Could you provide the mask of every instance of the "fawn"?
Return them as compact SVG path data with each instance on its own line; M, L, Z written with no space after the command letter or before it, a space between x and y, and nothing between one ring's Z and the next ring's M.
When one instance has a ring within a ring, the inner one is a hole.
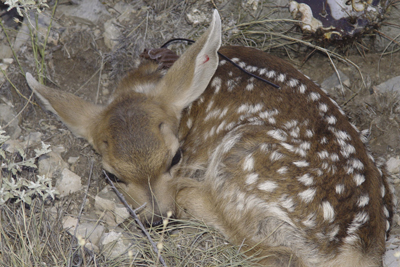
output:
M77 136L85 138L101 156L104 169L120 178L119 187L135 209L147 202L146 208L140 213L140 218L150 223L158 222L171 210L177 218L198 218L221 231L234 244L245 244L249 254L254 253L264 258L259 263L269 266L383 266L382 258L393 212L393 199L384 173L377 165L365 146L365 136L349 122L340 107L313 82L285 61L252 48L240 47L221 47L221 25L219 13L215 10L210 27L172 66L166 73L160 70L157 63L150 61L145 62L122 80L109 104L105 106L91 104L74 95L41 85L28 72L26 76L28 83L47 109L56 114ZM276 84L281 88L276 88L247 74L224 59L219 59L218 50L245 70Z

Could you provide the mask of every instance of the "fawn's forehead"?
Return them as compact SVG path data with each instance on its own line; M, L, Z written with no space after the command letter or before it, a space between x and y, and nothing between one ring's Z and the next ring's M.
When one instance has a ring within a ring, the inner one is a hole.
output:
M107 135L108 142L111 143L114 156L128 162L133 160L137 161L138 159L149 160L150 157L162 158L166 152L166 148L164 140L160 130L160 125L165 122L164 113L157 105L153 104L144 97L135 98L123 97L116 103L112 104L107 113L106 120L108 134Z

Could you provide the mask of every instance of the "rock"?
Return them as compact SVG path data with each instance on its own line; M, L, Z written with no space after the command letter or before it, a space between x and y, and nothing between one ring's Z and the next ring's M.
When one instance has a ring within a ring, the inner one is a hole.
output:
M96 25L100 18L109 18L110 16L109 12L108 12L103 4L98 0L76 0L75 2L80 3L77 5L62 5L58 6L57 11L61 13L79 23L90 25Z
M131 246L131 243L127 242L128 238L124 238L123 233L112 231L108 233L103 235L100 242L102 249L105 253L106 257L115 258L119 257L126 253Z
M0 59L11 58L13 55L12 51L9 45L7 44L0 44Z
M399 157L395 158L394 159L393 157L389 159L386 164L387 168L388 171L392 174L398 174L400 171L400 161Z
M104 25L104 28L105 30L103 34L104 40L105 45L110 49L113 50L116 45L118 45L118 41L117 39L121 34L120 29L116 26L116 22L117 23L115 19L110 19L112 20L108 20Z
M24 150L24 143L14 139L9 139L3 144L2 149L3 149L7 152L12 153L16 153L20 150Z
M68 162L69 164L73 164L77 162L79 160L79 156L77 157L70 157L68 158Z
M41 141L42 133L40 132L32 132L30 133L24 137L26 147L27 146L29 146L39 144Z
M38 169L39 175L46 175L46 177L56 178L60 177L63 170L68 167L68 164L63 160L59 154L54 152L54 150L44 155L40 156L38 162Z
M21 130L19 126L18 125L18 118L16 118L16 114L12 108L5 104L0 104L0 126L4 127L5 125L9 124L7 128L2 129L6 131L6 135L9 135L11 139L16 139L20 136L21 132Z
M65 168L66 169L62 170L60 179L58 179L56 183L56 187L59 192L61 197L67 196L67 195L78 191L82 189L81 179L82 178L71 171L69 169Z
M187 19L190 25L191 24L196 25L204 23L207 21L207 17L204 12L201 11L195 8L194 8L190 10L189 13L186 14Z
M85 239L87 245L88 245L89 250L92 244L98 249L99 242L101 238L105 231L105 227L101 225L87 222L81 223L78 224L78 219L70 216L63 217L63 228L68 231L68 233L76 237Z
M341 91L341 87L340 82L336 73L333 73L333 74L322 82L321 87L326 90L329 91L333 89L340 89ZM350 79L342 72L339 69L338 71L339 75L343 85L347 87L350 87L351 83L350 84Z
M130 215L127 209L115 193L110 186L107 186L95 196L95 208L102 214L104 221L105 219L110 226L115 226L121 223L131 216Z
M373 90L376 92L382 93L387 92L395 91L399 92L400 90L400 76L399 76L392 78L376 86L373 86Z
M124 1L119 1L114 7L115 10L119 12L120 16L119 14L118 18L117 18L119 22L123 22L130 21L131 19L131 14L135 13L134 7L130 5L123 2Z

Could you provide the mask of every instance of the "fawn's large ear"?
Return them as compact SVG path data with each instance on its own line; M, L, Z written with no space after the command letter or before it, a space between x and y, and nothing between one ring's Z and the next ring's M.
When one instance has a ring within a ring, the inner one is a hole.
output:
M27 82L30 87L40 99L46 109L57 115L75 135L85 138L92 144L92 138L90 132L90 127L96 120L96 118L103 109L103 107L88 102L72 94L58 90L53 89L39 83L35 79L30 73L26 73L26 78Z
M182 110L195 100L203 93L215 72L218 65L218 57L217 52L221 44L221 22L218 12L214 9L213 18L211 24L205 33L175 62L151 94L160 97L161 101L171 107L179 118Z

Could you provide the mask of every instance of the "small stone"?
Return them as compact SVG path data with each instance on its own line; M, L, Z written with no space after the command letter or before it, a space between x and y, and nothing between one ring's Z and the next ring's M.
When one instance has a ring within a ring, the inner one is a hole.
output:
M79 5L59 5L57 8L57 12L61 13L77 22L86 24L91 25L96 25L100 19L105 18L103 17L109 18L110 14L102 3L98 0L75 0Z
M27 146L30 145L35 145L40 143L41 142L41 138L43 134L40 132L31 132L26 136L24 137L25 143Z
M389 159L386 164L387 168L388 171L393 174L396 174L400 172L400 161L399 157L395 158L394 159L393 157Z
M21 132L21 130L19 126L18 125L18 118L16 118L17 115L11 107L5 104L0 104L0 126L4 126L8 124L9 124L7 128L3 128L3 130L5 130L7 135L9 135L11 139L16 139L20 136Z
M398 76L393 78L392 78L376 86L373 86L373 90L380 93L387 92L395 91L399 92L400 90L400 76Z
M201 24L206 22L207 20L207 18L204 12L202 12L199 10L195 8L194 8L190 10L190 11L186 16L189 23L195 25Z
M9 139L3 144L2 149L3 149L7 152L12 153L16 153L20 150L24 150L24 144L18 140L13 139Z
M105 96L110 94L110 92L107 88L103 88L102 90L102 94Z
M68 158L68 162L69 164L73 164L77 162L79 160L79 156L77 157L70 157Z
M326 90L328 91L334 89L341 89L341 87L340 82L336 73L336 72L322 82L321 87ZM351 85L350 80L344 73L339 70L338 71L339 75L343 85L347 87L350 87Z
M83 223L78 223L78 219L74 217L70 216L67 216L63 218L63 228L68 231L71 235L85 239L95 246L98 246L101 238L105 231L105 227L101 225L92 223L85 222Z
M104 29L105 29L103 34L104 40L105 45L110 49L113 50L116 45L118 45L118 40L117 40L121 34L121 33L120 29L116 26L116 22L117 23L115 19L110 19L112 20L108 20L104 25Z
M53 151L39 157L38 164L38 169L39 175L46 175L46 177L55 178L59 178L63 170L68 167L68 165L61 157L61 156L52 149Z
M103 250L108 257L112 258L116 258L121 256L127 252L127 250L131 247L130 243L126 244L124 243L123 238L123 234L114 231L110 231L109 233L103 235L101 239L101 245L103 248Z
M128 210L125 206L124 204L118 204L120 203L116 204L114 211L115 215L115 219L117 224L120 224L130 217L130 214Z
M57 190L60 192L60 196L63 197L75 192L76 192L82 189L81 178L81 177L77 175L68 169L66 167L62 172L61 174L61 178L57 180L56 185Z

